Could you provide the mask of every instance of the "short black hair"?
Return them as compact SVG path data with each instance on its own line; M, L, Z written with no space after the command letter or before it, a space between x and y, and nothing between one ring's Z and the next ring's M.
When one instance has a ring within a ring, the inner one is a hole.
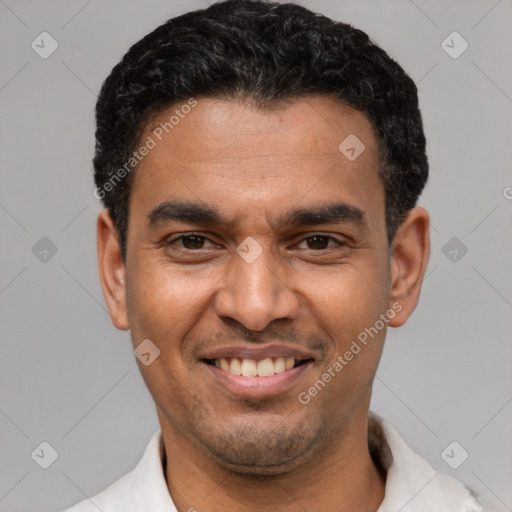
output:
M344 104L365 114L377 136L380 150L378 171L383 180L385 193L387 238L390 245L408 211L415 206L428 177L428 161L425 150L426 145L416 86L398 63L369 39L366 33L347 24L335 21L295 4L255 0L225 0L205 9L190 12L167 21L131 47L104 82L96 106L96 143L94 161L96 195L108 209L119 234L122 255L125 260L130 188L137 162L133 155L141 139L144 126L152 117L178 102L190 103L201 97L219 97L245 100L262 107L288 100L317 95L334 95Z

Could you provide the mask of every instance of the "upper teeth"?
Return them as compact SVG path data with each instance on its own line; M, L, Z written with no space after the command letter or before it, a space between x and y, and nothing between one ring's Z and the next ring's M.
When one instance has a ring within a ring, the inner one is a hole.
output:
M294 367L296 360L292 357L277 357L275 358L268 358L261 360L233 358L221 358L215 360L215 366L234 375L247 377L256 376L264 377L273 375L276 373L280 373Z

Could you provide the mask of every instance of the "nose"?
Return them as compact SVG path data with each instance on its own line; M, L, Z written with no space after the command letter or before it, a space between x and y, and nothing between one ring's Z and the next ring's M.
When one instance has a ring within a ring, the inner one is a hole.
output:
M279 275L279 269L273 260L269 250L265 250L255 261L248 263L236 254L232 267L222 282L222 286L215 296L214 307L217 315L223 319L229 318L238 321L251 331L261 331L274 320L281 319L295 319L298 313L299 305L297 297L283 275Z

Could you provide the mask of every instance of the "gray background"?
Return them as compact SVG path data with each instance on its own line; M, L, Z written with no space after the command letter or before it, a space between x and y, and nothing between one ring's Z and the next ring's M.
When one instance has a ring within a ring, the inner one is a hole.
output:
M0 508L3 512L59 510L99 491L135 466L157 424L153 404L136 367L128 334L114 330L106 312L96 270L95 219L101 204L94 198L91 161L94 141L94 106L101 83L129 46L166 19L190 9L206 7L206 1L56 1L0 0L0 65L1 151L0 224L1 233L0 278ZM392 422L408 442L435 466L472 486L495 511L512 510L512 351L510 340L512 298L511 235L512 185L512 67L512 1L323 1L300 3L365 30L404 66L418 85L429 146L431 178L420 203L430 211L432 222L432 254L419 307L405 327L389 331L386 350L376 380L372 408ZM33 51L30 43L43 31L48 31L60 46L46 61ZM453 31L458 31L470 46L457 60L445 53L440 43ZM440 454L454 440L469 452L469 458L456 470L449 467ZM43 440L58 450L58 459L45 471L30 456ZM59 251L44 263L31 250L43 237L49 238ZM460 247L444 246L453 236ZM461 242L469 251L461 257Z

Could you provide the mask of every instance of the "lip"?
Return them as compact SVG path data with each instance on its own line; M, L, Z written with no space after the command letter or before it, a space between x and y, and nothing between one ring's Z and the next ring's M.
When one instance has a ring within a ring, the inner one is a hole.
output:
M235 395L253 398L270 398L284 393L290 390L312 366L314 361L311 361L274 375L265 377L246 377L234 375L203 361L204 367L219 384Z
M245 347L238 345L226 346L211 350L200 356L200 359L209 359L232 358L234 357L242 359L246 358L256 360L262 360L267 358L284 357L292 357L298 360L315 359L314 355L296 346L274 345L259 345L256 347Z

